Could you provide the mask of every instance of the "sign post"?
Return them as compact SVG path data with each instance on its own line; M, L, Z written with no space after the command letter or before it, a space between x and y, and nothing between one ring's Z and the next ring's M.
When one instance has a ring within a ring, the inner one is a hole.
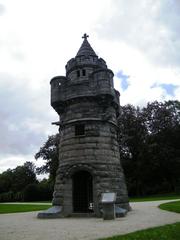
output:
M106 220L110 220L115 219L115 205L116 197L116 193L110 192L106 192L108 193L102 193L101 200L102 205L103 209L103 219Z

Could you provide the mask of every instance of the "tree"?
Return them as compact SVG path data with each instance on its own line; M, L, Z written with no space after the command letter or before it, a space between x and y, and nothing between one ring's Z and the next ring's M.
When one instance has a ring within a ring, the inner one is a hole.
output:
M146 142L147 130L145 126L141 111L138 107L136 108L131 105L121 106L121 112L118 123L120 135L119 139L120 153L122 163L125 173L127 179L127 183L129 191L132 195L140 195L144 193L144 186L143 188L145 174L143 173L148 170L146 170L144 160L145 162L145 157L144 157L146 149Z
M55 135L49 136L48 139L40 149L35 155L35 159L38 160L36 159L43 158L41 159L45 160L45 164L37 169L37 173L40 174L44 173L48 173L50 174L50 178L53 182L55 181L56 173L58 167L59 159L58 161L59 151L59 134L57 134Z
M14 169L9 169L1 174L0 175L0 202L9 201L19 201L23 200L24 194L24 189L30 184L37 184L38 182L36 178L35 167L33 163L31 162L25 162L23 166L18 166Z
M163 131L164 130L173 129L180 125L180 102L178 101L171 101L159 102L155 101L151 103L149 103L146 105L148 106L142 109L143 113L146 123L147 128L150 134L156 134Z
M11 188L13 181L13 171L10 169L9 169L4 172L0 174L0 193L7 192L11 190Z
M1 174L0 175L0 193L11 191L16 192L22 191L28 184L37 182L35 171L35 167L33 163L31 162L25 162L23 166L18 166L14 169L9 169Z
M11 190L14 192L18 192L23 191L24 188L29 184L33 183L37 183L36 175L35 170L35 165L31 162L25 162L23 166L19 166L12 170L12 179L13 181L11 186Z
M163 103L156 101L152 103L148 103L147 107L143 109L143 111L146 121L147 128L149 132L149 154L153 160L156 164L156 168L158 175L159 180L161 180L160 184L162 187L162 183L166 183L166 188L169 188L170 191L174 191L179 183L180 175L180 101L167 101Z
M53 183L46 179L44 179L39 182L35 184L35 183L30 184L26 186L23 192L24 201L43 201L52 200L53 190Z
M179 186L180 166L180 102L176 101L158 102L157 101L150 103L142 109L136 108L132 105L128 105L121 107L121 114L119 120L120 137L119 139L121 159L127 180L129 191L131 195L139 195L150 194L174 191Z

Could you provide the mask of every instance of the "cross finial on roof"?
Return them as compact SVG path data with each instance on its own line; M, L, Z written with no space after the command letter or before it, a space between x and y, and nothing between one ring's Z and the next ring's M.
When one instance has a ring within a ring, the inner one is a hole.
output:
M86 40L86 39L90 36L85 33L82 37L82 38Z
M82 42L82 44L76 56L85 56L83 55L88 56L97 56L96 54L87 40L88 36L89 37L86 33L81 37L85 40Z

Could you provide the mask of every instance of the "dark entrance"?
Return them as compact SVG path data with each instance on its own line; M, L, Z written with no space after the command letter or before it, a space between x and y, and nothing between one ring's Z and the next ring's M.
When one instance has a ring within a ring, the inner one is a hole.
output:
M92 176L89 172L85 171L79 171L75 173L72 178L73 184L73 208L74 212L82 213L93 212L93 187Z

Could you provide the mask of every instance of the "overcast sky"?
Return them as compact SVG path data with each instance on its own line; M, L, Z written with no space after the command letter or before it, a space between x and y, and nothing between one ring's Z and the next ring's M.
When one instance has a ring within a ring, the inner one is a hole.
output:
M86 32L90 36L88 40L98 56L104 58L109 68L113 70L114 74L115 87L121 92L121 105L129 103L141 106L145 105L148 101L176 99L180 100L180 0L174 0L67 0L0 0L0 119L1 123L0 134L0 172L23 164L26 161L34 161L34 155L46 140L47 136L57 132L57 127L50 124L58 120L58 116L50 106L50 79L55 76L65 74L65 65L69 59L75 56L82 42L82 35ZM39 166L42 161L38 161Z

